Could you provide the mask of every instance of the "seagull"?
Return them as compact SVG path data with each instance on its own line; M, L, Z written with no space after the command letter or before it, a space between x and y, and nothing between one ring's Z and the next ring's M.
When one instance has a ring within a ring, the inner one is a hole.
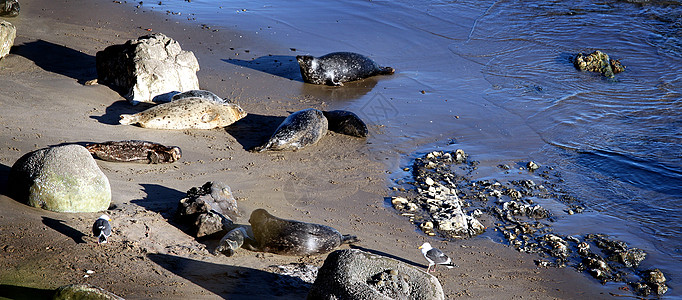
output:
M427 273L430 273L431 267L435 267L435 265L443 265L450 269L456 266L452 263L451 259L440 250L432 247L429 242L426 242L418 248L422 250L421 251L424 256L429 263L429 265L427 269Z
M92 228L94 236L98 237L98 244L107 243L107 239L111 234L111 226L109 222L111 219L105 214L101 215L94 223Z

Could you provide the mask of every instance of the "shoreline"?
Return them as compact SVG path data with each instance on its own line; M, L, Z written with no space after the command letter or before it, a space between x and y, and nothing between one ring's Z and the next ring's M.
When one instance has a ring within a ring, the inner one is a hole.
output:
M509 247L480 238L451 242L436 241L416 231L414 226L387 206L388 184L385 164L365 141L332 133L314 146L297 152L254 154L245 150L265 139L287 112L310 107L323 108L329 105L321 96L303 95L300 82L224 62L228 55L219 54L225 47L248 48L251 42L265 48L271 45L262 39L224 30L211 32L194 25L179 23L155 13L132 13L132 7L110 2L84 1L70 2L30 1L22 1L22 12L17 18L5 18L17 27L16 48L0 62L0 74L9 79L0 84L0 100L5 108L0 116L2 148L0 173L4 182L14 161L27 152L57 144L128 139L144 139L182 147L184 156L180 161L169 165L140 165L97 162L111 182L115 209L111 210L115 228L109 252L75 241L73 236L48 225L45 218L64 221L64 225L88 237L90 224L99 214L60 214L31 208L2 195L0 200L3 210L0 220L1 285L18 291L38 292L71 283L88 282L127 298L248 297L251 289L260 289L260 296L284 299L291 295L305 297L306 291L285 286L285 295L268 283L270 265L300 262L321 266L326 255L304 258L255 253L242 249L233 257L213 256L206 251L207 245L183 233L169 220L184 191L208 181L218 180L230 185L243 214L237 222L245 224L251 211L262 206L280 217L330 225L342 232L359 235L358 248L398 258L425 269L426 263L416 247L427 240L459 261L457 269L435 271L448 298L532 298L536 299L605 298L608 291L595 281L569 269L539 269L532 263L535 256L521 254ZM150 33L144 28L163 33L179 42L183 49L195 52L202 70L198 72L200 87L237 101L252 117L241 125L220 130L196 131L158 131L114 124L118 114L136 110L107 86L83 86L82 81L95 78L94 54L105 47ZM85 270L95 270L94 275L84 279ZM143 235L145 226L151 230L148 236Z

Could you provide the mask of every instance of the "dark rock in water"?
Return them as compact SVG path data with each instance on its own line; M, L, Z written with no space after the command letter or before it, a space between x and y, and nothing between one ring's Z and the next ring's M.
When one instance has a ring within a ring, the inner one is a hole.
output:
M647 255L645 251L637 248L629 248L626 242L609 239L606 235L600 234L591 234L586 236L586 240L591 240L608 255L609 260L620 262L627 267L638 267L641 262L645 259Z
M372 60L360 54L348 52L335 52L317 58L308 55L304 56L297 56L297 60L299 64L303 80L307 83L336 86L342 86L344 82L354 81L377 75L390 75L396 71L390 67L381 67Z
M214 234L220 232L226 232L232 229L234 225L231 218L236 218L239 214L236 202L228 186L219 182L208 182L201 187L194 187L187 192L187 197L180 200L176 213L176 217L182 222L187 223L191 226L196 237L200 237Z
M613 78L615 74L625 71L625 67L621 64L619 60L614 60L610 59L608 55L598 50L588 55L584 55L583 53L579 53L574 60L574 64L577 69L600 73L609 78Z
M167 102L174 92L200 89L196 73L199 69L198 62L192 52L182 50L178 42L162 34L158 33L127 41L125 44L110 46L96 53L96 65L99 83L110 85L121 93L133 104L140 102Z
M353 299L357 300L382 299L416 299L420 300L433 299L445 299L442 287L437 278L416 268L390 258L372 254L354 249L335 251L329 254L323 265L318 271L318 275L308 295L307 300L328 299Z
M131 140L125 141L112 141L101 143L94 143L85 146L91 154L105 161L122 162L131 162L155 164L162 163L171 163L176 161L181 158L181 149L178 147L169 147L156 143L145 141Z
M78 299L101 300L122 300L125 299L101 288L88 284L72 284L58 288L55 294L52 299L55 300L73 300Z
M10 50L13 45L16 35L16 30L15 26L8 22L0 19L0 59L9 54Z
M268 150L282 151L283 150L297 150L316 143L326 134L329 126L328 121L322 112L316 109L311 108L298 111L293 113L282 122L265 145L253 149L260 152Z
M367 137L368 131L366 124L354 113L349 111L339 110L335 110L333 111L323 111L324 116L327 118L328 122L329 130L339 133L353 136L358 137Z
M658 295L662 295L667 292L668 288L666 284L666 279L663 273L658 269L651 270L644 271L644 280L647 285Z
M205 90L191 90L185 92L179 93L172 96L171 101L175 101L186 98L201 98L219 103L228 104L232 102L227 99L221 98L212 92Z
M342 244L357 242L357 237L349 235L343 235L333 228L329 226L292 220L281 219L270 214L265 209L258 209L252 212L249 220L259 251L268 252L283 255L294 255L298 256L324 254L333 250Z
M20 6L18 1L16 0L0 0L0 16L5 17L14 17L18 15L19 15L20 10Z

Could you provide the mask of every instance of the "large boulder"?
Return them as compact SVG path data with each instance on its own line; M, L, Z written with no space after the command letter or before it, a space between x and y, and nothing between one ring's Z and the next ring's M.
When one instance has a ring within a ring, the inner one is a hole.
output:
M111 202L111 189L108 179L97 165L94 159L85 147L78 145L66 145L42 149L31 152L20 158L13 166L10 171L8 183L8 192L18 200L25 201L32 206L58 212L94 212L107 210Z
M13 45L16 35L16 28L10 23L0 19L0 59L7 55L10 51L10 50ZM0 1L0 7L2 5Z
M53 297L53 300L120 300L125 299L101 288L87 284L73 284L59 287Z
M198 61L192 52L182 50L178 42L160 33L144 36L134 40L130 40L121 45L112 45L96 53L96 65L99 82L111 86L119 91L133 104L140 102L167 102L177 92L199 89L198 79L196 73L199 69Z
M324 299L374 300L383 299L387 300L392 299L427 299L432 300L445 298L442 288L437 278L421 270L390 258L372 254L355 249L338 250L329 254L323 265L318 271L318 275L308 295L307 299L311 300Z
M0 0L0 16L7 17L13 17L18 15L20 10L20 6L17 0Z

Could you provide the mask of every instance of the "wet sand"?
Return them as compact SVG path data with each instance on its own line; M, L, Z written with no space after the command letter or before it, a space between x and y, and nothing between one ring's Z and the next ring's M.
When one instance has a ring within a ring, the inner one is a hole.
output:
M299 279L272 274L270 266L301 262L321 266L326 256L292 257L239 250L233 258L209 254L216 240L198 241L186 234L172 218L178 201L189 188L211 181L222 181L231 187L243 214L237 223L247 224L250 212L261 207L280 217L325 224L360 237L356 248L393 257L423 269L427 265L417 248L426 240L450 255L460 268L435 270L448 298L501 299L593 299L606 298L614 286L603 288L595 281L570 269L545 269L534 266L535 255L521 254L509 247L481 238L452 242L427 238L385 204L388 182L384 155L370 141L331 133L314 146L295 152L252 153L247 150L264 142L289 112L311 107L322 109L330 107L324 93L309 93L292 73L272 74L224 61L235 54L229 48L244 49L250 46L284 48L258 38L224 30L216 32L149 13L135 13L131 7L109 1L24 1L19 17L5 19L17 26L17 37L10 55L0 60L0 150L0 181L5 183L12 164L24 154L37 149L62 144L138 139L182 147L183 158L171 165L143 165L97 161L111 183L113 198L110 214L114 231L110 244L98 246L90 235L90 226L100 213L62 214L32 208L0 194L0 298L32 298L49 295L52 289L70 283L90 283L129 299L156 298L303 299L308 291ZM198 74L201 87L238 102L250 116L225 129L172 131L154 130L117 124L119 114L141 111L145 106L130 106L119 94L104 85L86 86L82 83L96 77L95 52L151 32L166 33L197 56L201 69ZM360 92L373 84L370 80L351 86ZM371 126L372 135L381 135L381 126ZM85 278L87 269L95 272Z

